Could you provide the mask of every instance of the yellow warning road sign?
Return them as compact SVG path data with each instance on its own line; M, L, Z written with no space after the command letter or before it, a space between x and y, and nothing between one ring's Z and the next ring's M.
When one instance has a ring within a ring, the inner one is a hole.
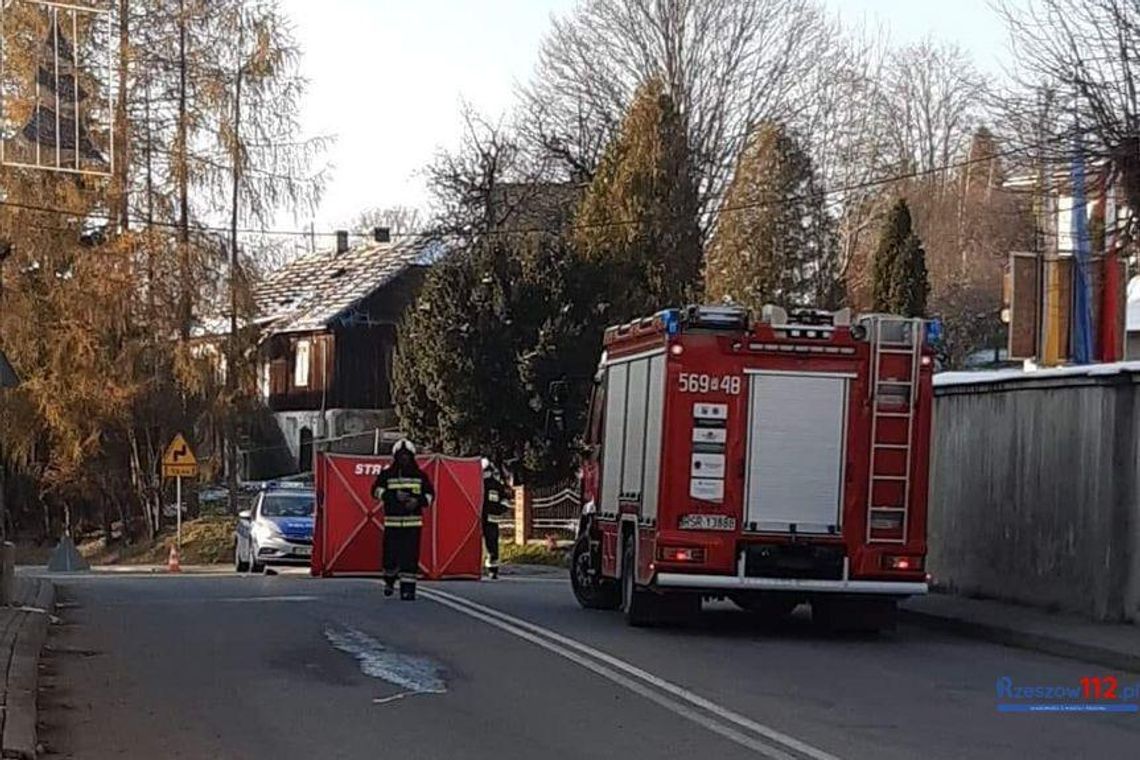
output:
M167 478L196 477L198 473L198 462L192 450L183 435L179 433L173 439L164 454L162 464L163 476Z

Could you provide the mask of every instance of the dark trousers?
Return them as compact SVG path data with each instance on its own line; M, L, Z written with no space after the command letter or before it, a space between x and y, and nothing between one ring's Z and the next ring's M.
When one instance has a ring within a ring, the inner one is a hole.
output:
M499 563L499 551L500 529L498 523L485 519L482 523L482 532L489 559L489 567L493 568L497 568Z
M383 565L385 581L389 586L393 586L399 577L401 588L409 587L414 590L418 569L421 532L421 527L390 527L385 528L383 540Z

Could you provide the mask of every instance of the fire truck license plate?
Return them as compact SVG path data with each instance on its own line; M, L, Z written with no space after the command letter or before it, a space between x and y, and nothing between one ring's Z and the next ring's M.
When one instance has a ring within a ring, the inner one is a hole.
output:
M711 530L732 531L736 529L736 519L725 515L701 514L691 514L682 516L680 523L680 529L703 530Z

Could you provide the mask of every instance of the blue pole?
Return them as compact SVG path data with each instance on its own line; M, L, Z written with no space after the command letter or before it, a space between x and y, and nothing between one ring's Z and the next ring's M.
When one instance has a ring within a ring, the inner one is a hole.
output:
M1073 280L1072 359L1075 364L1088 364L1093 361L1094 343L1091 308L1092 296L1090 272L1091 262L1087 207L1086 174L1081 139L1078 131L1074 139L1074 153L1071 173L1073 189L1072 224L1074 276Z

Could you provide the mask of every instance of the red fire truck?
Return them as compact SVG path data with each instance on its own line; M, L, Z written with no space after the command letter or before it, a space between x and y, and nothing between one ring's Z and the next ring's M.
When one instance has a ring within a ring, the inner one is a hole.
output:
M794 311L768 306L757 321L741 307L717 306L672 310L607 330L589 413L588 457L582 471L582 511L571 571L574 593L583 607L621 609L631 624L640 625L698 610L704 598L730 599L748 611L785 616L801 603L810 603L814 620L832 628L879 629L892 626L898 599L927 592L924 562L932 397L933 354L923 320L878 314L852 320L851 312Z

